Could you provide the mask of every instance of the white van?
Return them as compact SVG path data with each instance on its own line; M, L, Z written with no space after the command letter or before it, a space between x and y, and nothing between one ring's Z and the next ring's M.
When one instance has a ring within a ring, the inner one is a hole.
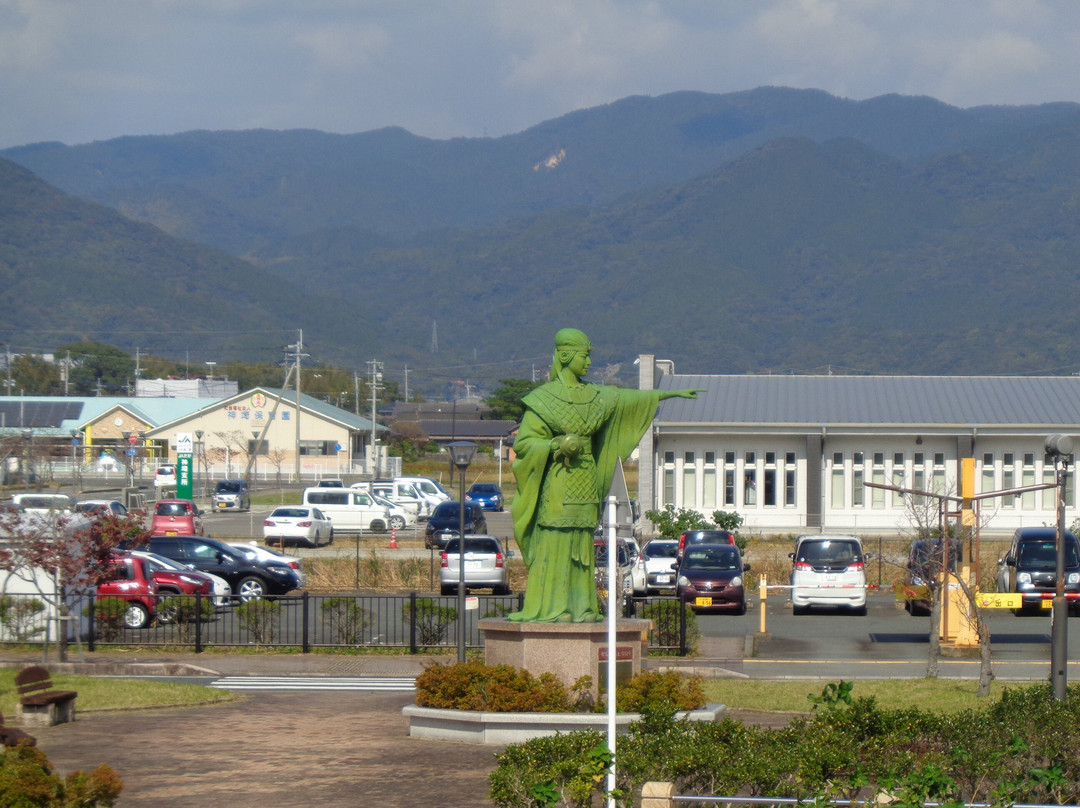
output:
M354 483L351 487L356 490L370 491L392 502L410 512L417 519L427 519L434 507L430 501L418 491L412 482L397 478L393 480L382 480Z
M426 499L429 504L431 511L442 502L454 499L439 483L429 478L423 477L403 476L395 478L395 481L399 481L411 483L419 494Z
M380 533L387 532L391 523L389 509L376 503L368 492L349 488L327 488L318 487L304 489L303 504L317 507L331 520L335 533L370 531Z
M41 493L22 493L13 495L11 502L25 512L45 514L52 513L69 513L75 508L75 500L70 496L63 494Z

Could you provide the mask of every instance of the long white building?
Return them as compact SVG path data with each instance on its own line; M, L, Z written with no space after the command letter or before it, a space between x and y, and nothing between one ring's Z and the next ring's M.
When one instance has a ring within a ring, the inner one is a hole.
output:
M656 362L652 355L639 358L641 389L703 388L697 400L671 399L663 402L640 447L639 499L643 510L667 506L696 509L709 518L714 510L738 511L748 529L763 533L838 531L889 535L910 529L911 514L902 494L866 486L873 483L956 495L961 458L975 458L977 494L1055 482L1053 461L1044 457L1044 441L1049 434L1064 433L1080 443L1080 377L778 376L676 375L670 362ZM1016 527L1056 524L1056 489L981 500L982 534L1010 534ZM1071 466L1066 495L1066 519L1071 523L1077 508Z

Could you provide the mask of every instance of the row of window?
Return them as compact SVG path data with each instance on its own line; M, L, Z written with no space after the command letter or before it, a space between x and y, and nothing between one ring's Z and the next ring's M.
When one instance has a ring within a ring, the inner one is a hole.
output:
M675 451L664 451L662 472L663 502L704 511L724 507L796 507L798 503L798 466L796 452L724 452L722 457L716 452L684 452L679 463ZM902 452L891 453L835 452L829 457L828 480L829 501L831 509L864 508L879 509L903 507L903 493L878 486L956 494L955 484L946 480L946 454L915 452L910 457ZM999 457L993 453L982 454L978 480L978 494L1055 483L1055 468L1034 453L1003 452ZM1052 510L1057 507L1057 492L1054 487L991 499L994 507ZM1071 474L1067 479L1065 499L1069 507L1076 502Z
M704 452L700 469L702 501L698 502L698 465L696 452L684 452L681 467L681 507L696 508L706 511L722 507L758 507L795 507L797 503L797 460L795 452L778 453L770 451L762 454L760 468L758 453L753 451L744 452L739 464L735 452L726 452L719 466L717 452ZM676 503L676 454L670 451L664 453L663 483L665 503Z

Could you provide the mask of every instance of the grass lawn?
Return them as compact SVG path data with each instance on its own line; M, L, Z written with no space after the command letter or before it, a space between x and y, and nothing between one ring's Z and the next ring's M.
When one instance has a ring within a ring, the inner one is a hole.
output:
M851 694L853 698L874 697L880 707L889 709L914 708L930 712L950 713L968 709L977 709L997 700L1005 687L1020 688L1028 686L1024 683L992 683L989 698L976 697L977 685L976 680L936 679L924 678L889 680L856 680ZM809 712L813 706L808 699L809 695L820 696L827 683L822 681L710 679L703 683L708 702L724 704L732 708L777 711Z
M109 678L75 675L53 674L52 679L54 687L59 690L73 690L79 693L75 711L134 709L152 707L170 707L217 702L235 701L238 696L228 691L198 685L154 680ZM0 710L8 721L15 721L17 698L14 669L0 669Z

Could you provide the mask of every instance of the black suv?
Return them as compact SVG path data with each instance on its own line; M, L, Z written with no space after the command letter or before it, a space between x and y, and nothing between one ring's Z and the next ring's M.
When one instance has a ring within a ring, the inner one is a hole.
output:
M243 602L258 599L266 595L282 595L298 587L298 579L293 570L283 562L260 562L215 539L196 536L154 536L141 549L161 555L196 570L213 574L225 579L230 585L235 596Z
M687 547L696 544L721 545L736 545L734 533L728 530L712 529L689 530L679 536L678 558L681 559Z
M997 581L998 592L1022 593L1022 608L1016 613L1039 611L1044 603L1056 593L1056 527L1031 527L1016 529L1008 553L998 562ZM1066 531L1064 535L1065 565L1064 591L1068 596L1069 611L1074 615L1078 614L1080 603L1076 598L1080 592L1080 543L1072 532Z
M451 536L457 536L460 528L460 502L448 501L439 504L432 513L427 523L425 533L425 547L429 549L435 548L442 549ZM487 534L486 518L481 507L477 503L465 502L465 522L464 526L466 534Z

